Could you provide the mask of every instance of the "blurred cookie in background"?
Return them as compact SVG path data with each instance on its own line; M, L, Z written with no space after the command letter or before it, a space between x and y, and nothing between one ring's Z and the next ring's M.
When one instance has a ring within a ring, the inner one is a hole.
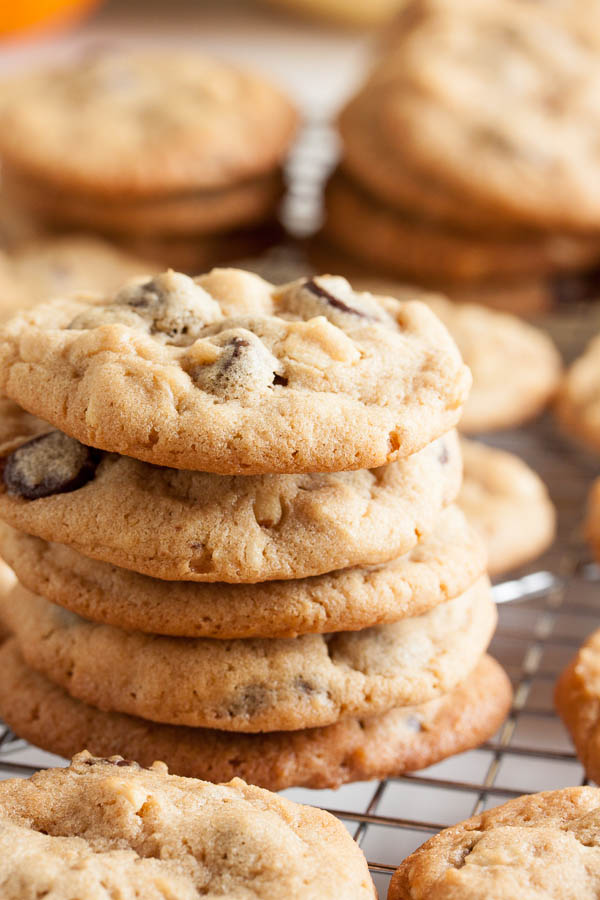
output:
M123 251L101 239L84 235L71 235L52 238L41 238L27 242L12 250L0 251L0 318L6 318L19 309L34 305L55 296L63 296L76 291L90 291L102 294L113 292L126 280L143 272L153 274L159 269L156 264Z
M555 538L556 513L545 485L536 473L518 456L472 440L462 439L461 444L464 463L464 479L458 502L466 517L487 544L489 558L488 567L489 575L500 575L533 560L544 552Z
M442 0L416 0L408 4L380 45L383 53L363 86L341 111L338 124L342 145L340 167L332 174L325 193L325 220L321 240L375 272L432 286L450 294L467 290L477 295L469 299L500 303L514 310L529 315L534 301L541 305L579 295L577 290L563 289L560 280L593 269L600 259L600 186L596 184L593 133L597 112L593 103L600 72L594 40L586 37L582 16L569 12L563 2L526 5L510 0L470 0L463 4Z
M262 77L191 52L159 50L89 52L76 60L5 79L0 89L0 157L3 169L3 202L43 230L84 230L109 237L129 249L173 265L183 256L193 272L243 253L256 251L281 236L276 224L284 186L282 168L297 127L297 113L286 96ZM148 245L148 254L138 248Z

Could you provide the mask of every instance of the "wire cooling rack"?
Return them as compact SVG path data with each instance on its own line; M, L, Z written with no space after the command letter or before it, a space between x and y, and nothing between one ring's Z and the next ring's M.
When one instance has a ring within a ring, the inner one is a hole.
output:
M287 797L327 809L340 818L366 854L381 899L386 897L390 875L405 857L438 830L523 793L578 784L585 778L563 726L553 711L552 696L555 679L587 635L597 626L600 609L600 570L592 564L579 532L588 487L597 473L598 462L570 445L559 433L549 416L534 425L493 435L488 442L521 455L546 481L559 511L559 535L554 547L533 565L494 586L500 621L490 652L507 668L516 694L510 714L492 740L476 750L461 754L420 772L379 782L354 783L333 791L287 790ZM292 190L286 214L288 224L299 237L310 233L319 217L316 188L330 164L336 142L325 126L315 122L307 132L290 167ZM553 334L567 360L574 356L592 333L600 329L600 306L580 305L560 309L540 323ZM64 760L25 744L0 723L0 778L26 776L43 767L64 764ZM294 277L302 263L299 255L283 247L271 254L263 270L275 272L274 278Z

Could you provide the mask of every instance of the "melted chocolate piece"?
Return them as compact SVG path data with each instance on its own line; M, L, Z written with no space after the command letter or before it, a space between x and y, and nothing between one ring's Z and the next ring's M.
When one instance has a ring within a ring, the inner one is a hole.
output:
M274 373L273 381L273 385L286 386L288 385L288 379L284 376L279 375L278 373Z
M333 295L328 291L320 286L314 279L309 279L304 285L305 288L316 296L324 300L333 307L345 313L363 318L371 318L363 312L350 306L343 301Z
M100 452L83 444L59 431L53 431L46 434L36 437L19 447L6 457L3 470L3 482L9 495L18 496L28 500L33 500L57 494L70 492L80 488L93 478L101 456Z

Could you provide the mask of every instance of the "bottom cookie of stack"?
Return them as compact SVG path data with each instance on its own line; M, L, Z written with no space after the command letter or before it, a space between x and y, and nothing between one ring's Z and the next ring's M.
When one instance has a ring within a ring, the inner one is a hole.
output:
M370 718L346 719L324 727L295 731L249 734L161 724L121 713L105 712L72 698L66 691L24 664L15 640L11 639L0 650L0 667L4 675L0 683L0 715L18 735L51 752L67 757L83 746L99 757L119 753L149 766L157 758L165 761L173 773L219 782L237 776L273 791L290 787L333 788L347 782L392 776L423 768L449 756L473 748L492 736L507 714L513 694L505 672L491 657L484 655L466 679L447 694L421 705L398 708Z

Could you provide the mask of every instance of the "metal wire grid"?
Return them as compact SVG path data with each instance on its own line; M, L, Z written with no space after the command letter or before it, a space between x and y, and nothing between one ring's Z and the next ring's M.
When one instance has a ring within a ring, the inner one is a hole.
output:
M583 783L584 774L552 705L553 682L583 640L597 625L600 608L600 571L591 561L578 533L586 494L597 469L596 462L573 448L558 434L550 418L531 427L494 436L492 443L522 455L546 480L559 511L559 536L554 548L533 566L494 586L501 620L490 650L509 672L515 691L513 708L493 740L477 749L449 759L419 773L373 782L346 785L337 791L288 790L286 794L293 799L325 808L340 818L366 854L381 899L386 897L390 876L403 858L439 829L523 793ZM296 235L309 234L319 213L315 190L331 160L335 141L319 123L312 125L291 166L292 182L291 200L286 215ZM27 776L40 768L64 762L21 741L0 722L0 777ZM600 308L587 307L560 312L543 323L554 334L567 358L573 357L596 327L590 320L600 320ZM285 250L271 259L271 265L294 268L299 263Z

